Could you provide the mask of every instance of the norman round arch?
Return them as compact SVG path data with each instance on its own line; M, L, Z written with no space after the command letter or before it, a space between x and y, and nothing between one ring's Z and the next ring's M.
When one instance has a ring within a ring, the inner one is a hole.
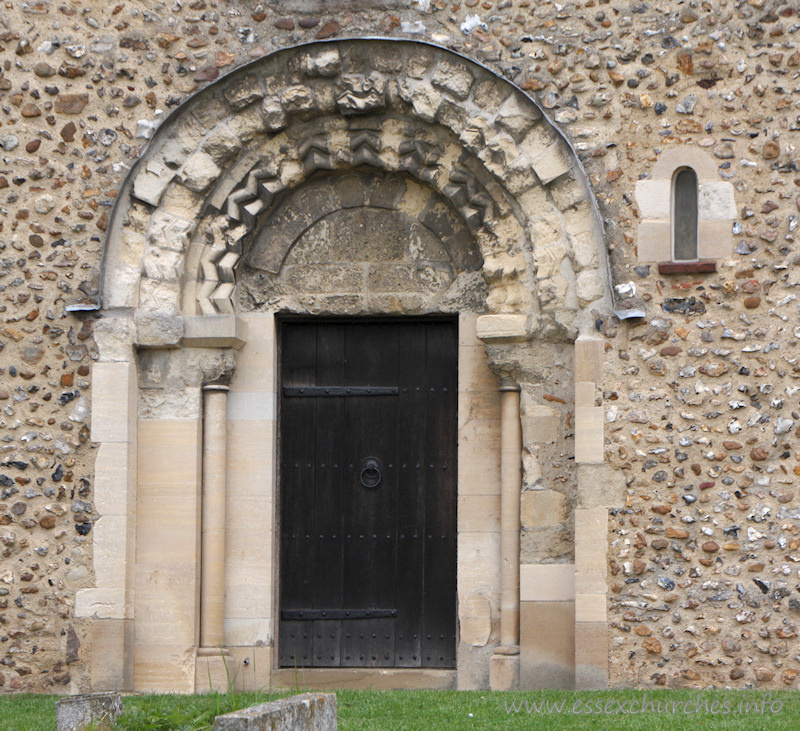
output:
M108 230L102 281L102 306L189 315L231 313L234 309L235 270L253 245L260 226L280 198L315 174L365 167L406 175L432 188L451 203L477 241L489 289L488 312L527 318L517 335L571 339L591 325L581 314L593 306L610 307L605 248L593 198L577 159L564 138L525 93L478 64L433 45L407 41L353 39L286 49L251 63L206 87L178 108L160 126L120 192ZM284 239L258 251L266 269L279 265L289 243ZM294 222L294 232L310 222L302 218Z
M94 368L92 439L100 444L96 467L99 520L93 533L98 586L78 592L76 614L93 618L96 636L109 652L94 651L93 686L188 691L225 683L225 666L258 657L259 685L281 682L277 650L280 474L276 409L282 397L276 316L448 315L457 326L458 499L457 642L449 671L398 675L395 682L430 687L513 687L522 684L572 684L581 661L574 643L578 533L597 529L569 507L582 504L574 486L601 479L596 472L563 477L561 490L541 490L548 463L595 466L603 463L602 409L595 404L594 379L601 343L593 338L595 311L610 311L612 302L602 230L587 180L569 143L525 93L481 65L437 46L404 40L347 39L283 49L232 72L191 97L163 122L121 188L108 227L95 332L101 358ZM520 651L520 597L529 627L542 625L531 598L560 605L549 634L568 628L572 638L553 661ZM523 517L534 498L555 507L548 523ZM539 597L529 588L541 580L551 588ZM542 402L543 386L563 394ZM520 559L529 585L520 592Z

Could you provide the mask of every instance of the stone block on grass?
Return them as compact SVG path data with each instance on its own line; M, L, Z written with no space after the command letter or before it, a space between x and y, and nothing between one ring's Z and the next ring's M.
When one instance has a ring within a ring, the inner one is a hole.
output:
M116 718L122 713L122 697L116 693L97 693L95 694L77 695L61 698L56 701L56 715L58 731L84 731L84 729L91 729L99 731L113 728Z
M309 693L289 697L268 703L258 705L216 717L213 731L334 731L338 728L336 695L332 693Z

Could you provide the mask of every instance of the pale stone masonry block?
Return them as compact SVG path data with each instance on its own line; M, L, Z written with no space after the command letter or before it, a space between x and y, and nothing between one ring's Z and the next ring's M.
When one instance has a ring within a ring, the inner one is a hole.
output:
M603 361L604 343L601 339L579 337L575 342L574 359L575 383L587 382L600 383L602 379L604 365Z
M441 93L435 89L428 83L424 81L417 82L412 80L404 79L399 82L398 88L401 98L412 105L416 116L427 122L433 122L438 108L442 100Z
M223 123L216 126L208 137L204 141L201 146L201 150L211 156L214 162L220 165L224 165L233 157L238 154L241 148L242 141L238 135L234 132L230 123Z
M272 531L266 529L272 521L265 517L263 526L255 525L251 531L235 531L229 524L225 550L226 558L225 585L226 589L226 616L230 618L243 619L262 619L272 613L273 586L262 577L272 575L274 569L272 544L274 539ZM249 503L250 515L259 509L259 502L254 500ZM240 526L245 522L241 513L235 523Z
M534 158L532 162L532 166L537 176L544 185L567 173L571 170L571 161L568 156L562 148L562 143L556 142L549 146L544 152Z
M246 344L237 352L237 367L231 383L231 393L238 391L253 392L262 391L275 392L277 387L276 380L276 353L277 349L275 319L272 313L260 313L250 312L241 314L240 319L244 323L246 330Z
M175 314L138 312L135 318L136 328L136 344L151 347L173 347L177 346L184 334L184 319Z
M126 583L127 562L128 548L126 538L129 517L122 515L105 515L95 522L93 526L93 553L95 573L95 583L98 588L124 587Z
M578 593L575 597L575 619L579 622L607 622L607 597L605 593L594 593L590 594L582 593Z
M595 406L595 397L596 387L594 382L575 382L575 407L588 407Z
M100 515L129 515L132 509L130 494L130 486L136 483L136 456L135 445L129 442L114 443L108 442L100 445L95 462L95 507Z
M549 444L555 443L559 439L561 423L561 414L553 408L544 404L536 403L534 395L523 389L521 395L520 414L523 438L523 444L532 444L536 443Z
M133 195L140 200L157 207L164 192L176 173L168 168L159 160L151 160L141 167L133 182Z
M139 393L138 406L139 418L143 421L156 421L177 420L182 421L199 419L201 412L202 396L200 388L196 386L185 388L142 388Z
M492 691L506 691L518 689L520 676L520 655L504 655L494 654L490 660L490 687Z
M580 304L585 306L603 297L606 285L601 278L600 272L596 269L587 269L576 274L576 293Z
M672 257L671 226L670 220L644 220L638 225L637 254L638 260L642 262L655 262L670 261Z
M575 462L580 463L591 463L595 464L604 462L604 407L584 407L576 407L575 422Z
M525 490L521 496L521 510L520 521L523 529L533 529L560 525L567 519L570 507L569 501L565 495L554 490Z
M91 439L96 442L129 442L135 440L136 416L136 373L134 364L130 362L95 363L92 369L93 379L93 389L91 427Z
M623 506L625 502L625 477L622 472L608 464L593 465L581 464L577 466L578 486L578 503L581 508L595 508L599 507L610 508Z
M484 344L476 339L477 346L463 345L459 346L459 360L458 364L459 374L459 391L463 393L498 393L500 382L498 377L488 366Z
M482 315L477 320L476 327L477 337L485 342L517 342L530 339L527 315L507 314L497 314L495 315Z
M181 489L178 485L194 485L199 478L200 470L202 424L199 419L142 419L139 423L139 481L140 487L147 485L174 484L179 493Z
M608 688L608 635L609 629L606 622L592 622L576 621L575 626L575 688L581 690L601 690Z
M232 418L230 407L230 400L233 392L229 392L228 398L227 455L228 485L228 493L234 500L246 496L252 496L262 500L271 499L273 490L275 422L270 420L249 421ZM259 394L263 396L271 397L271 394ZM234 412L233 417L239 415Z
M520 601L525 602L573 602L575 597L575 564L521 564L520 569Z
M490 639L492 628L492 609L490 599L481 591L474 591L459 601L459 612L460 642L477 647L486 646Z
M506 98L497 111L497 126L508 131L513 137L518 138L526 133L539 119L530 107L528 99L520 98L519 94L513 93Z
M189 242L188 235L193 225L191 219L179 216L159 208L152 214L148 231L148 240L154 246L177 251L184 251ZM193 211L187 211L188 215L193 215Z
M128 228L123 228L120 234L120 238L118 252L118 262L122 265L140 270L146 243L145 236Z
M154 279L176 280L180 277L182 269L183 257L180 252L158 249L154 247L149 247L144 257L143 264L144 271L147 277Z
M639 208L640 218L645 219L669 219L671 206L671 190L672 184L671 180L640 180L636 182L635 191L636 202Z
M499 466L500 432L500 419L473 419L466 422L458 431L458 476L459 494L499 494L500 487Z
M230 391L227 405L229 421L272 421L275 417L275 393L260 391L262 392Z
M193 644L164 646L137 645L135 649L135 662L134 669L136 689L145 692L180 693L193 693L195 689L196 646Z
M180 298L180 288L177 282L169 282L161 280L142 279L140 283L139 295L142 311L161 311L171 313L179 312Z
M716 181L714 182L700 183L698 193L698 215L700 220L733 220L737 215L733 186L730 182Z
M476 332L476 328L477 320L480 315L472 312L460 312L458 318L458 342L459 348L464 347L479 347L483 344L477 339Z
M167 647L176 644L190 645L197 642L199 606L198 596L200 567L199 555L191 562L159 561L137 564L135 582L135 642L137 649L143 645ZM162 555L163 559L172 558L166 551Z
M131 688L133 682L132 619L95 619L90 623L89 634L92 649L90 662L91 688L95 691L110 691Z
M587 232L576 235L570 236L569 240L573 254L575 266L578 270L589 269L596 269L600 263L599 248L597 238L593 232Z
M228 653L219 648L198 648L195 667L195 687L194 692L198 694L213 692L225 693L229 688L230 678L230 658Z
M575 593L607 593L607 553L608 510L602 506L596 508L577 508L574 515L575 527Z
M179 218L187 219L192 221L199 217L200 210L204 202L205 196L194 192L181 183L174 182L167 190L162 198L159 210L170 213Z
M445 63L437 65L431 80L433 85L442 89L452 94L461 100L466 99L469 93L474 80L472 75L466 66L462 64Z
M93 329L94 337L99 353L98 362L133 362L135 358L134 347L136 325L132 317L104 317L96 322Z
M109 266L104 278L104 285L102 298L104 306L108 308L135 308L138 304L138 293L141 275L141 264L135 265L126 265L118 262L113 265Z
M271 676L273 646L269 645L260 646L244 646L240 647L233 645L228 646L231 656L230 675L235 678L235 690L245 692L262 691L263 689L272 687Z
M458 500L458 532L479 531L497 531L500 527L500 495L459 495Z
M458 587L476 587L483 586L499 593L500 587L500 579L498 569L500 565L500 532L472 532L459 535L457 565Z
M126 615L125 588L90 588L77 591L75 598L75 617L93 617L101 619L124 619Z
M732 224L730 220L700 220L698 227L698 258L703 259L727 259L732 255L733 243Z
M185 163L181 171L180 176L181 182L190 189L197 192L203 192L220 176L221 170L216 164L211 156L201 151L197 151L190 156Z
M520 628L520 689L536 688L551 688L571 689L574 685L575 641L575 607L572 601L523 602L521 603Z
M671 182L675 171L681 167L691 167L696 173L700 181L709 180L719 180L719 173L715 159L707 152L697 147L686 145L679 145L666 149L659 155L658 160L652 169L651 178L655 180L666 180Z
M207 316L191 316L183 318L184 328L182 344L188 347L227 347L240 348L245 344L247 330L245 320L234 315L211 315Z
M224 622L224 629L225 645L229 647L247 647L252 648L262 645L267 646L272 644L272 636L275 619L271 617L259 618L241 618L226 616Z

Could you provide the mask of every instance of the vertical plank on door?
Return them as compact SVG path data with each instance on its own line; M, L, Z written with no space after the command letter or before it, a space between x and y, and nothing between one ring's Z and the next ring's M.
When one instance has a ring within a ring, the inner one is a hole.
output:
M316 406L313 399L282 399L280 419L282 442L281 481L281 548L280 577L281 609L302 609L310 607L313 600L314 576L308 569L315 563L313 514L307 509L314 501L314 435L316 431ZM283 331L282 383L287 386L311 383L315 377L317 356L316 348L315 325L308 323L301 326L285 327ZM279 648L281 665L292 667L308 666L312 664L313 656L311 626L306 622L280 622Z

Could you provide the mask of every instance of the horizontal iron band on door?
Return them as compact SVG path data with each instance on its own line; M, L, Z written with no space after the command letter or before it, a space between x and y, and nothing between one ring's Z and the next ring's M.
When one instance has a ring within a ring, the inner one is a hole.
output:
M310 620L360 619L388 618L397 616L397 609L302 609L300 610L281 610L281 619L287 621Z
M396 395L400 392L398 387L356 387L334 386L286 386L282 389L285 397L321 397L328 396L332 397L349 396L357 396Z

